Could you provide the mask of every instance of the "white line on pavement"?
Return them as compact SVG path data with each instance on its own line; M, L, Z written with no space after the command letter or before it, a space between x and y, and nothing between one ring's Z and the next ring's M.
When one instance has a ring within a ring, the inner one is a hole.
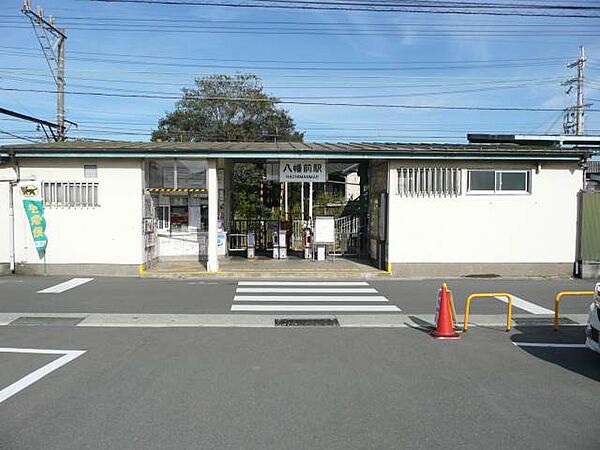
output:
M360 293L358 294L367 293L377 293L377 290L372 288L251 288L253 287L245 288L237 288L236 292L239 293Z
M22 348L0 348L0 352L28 354L49 354L64 355L59 358L47 364L1 390L0 391L0 403L21 391L50 373L54 371L85 353L85 351L71 350L26 349Z
M525 300L514 295L512 295L513 301L512 303L514 307L524 310L533 314L554 314L554 311L544 308L538 305L531 302ZM495 297L499 300L505 303L508 303L508 300L504 297Z
M307 312L311 311L315 312L332 311L344 311L375 312L397 312L401 311L399 308L393 305L297 305L283 304L255 305L247 305L233 304L230 311L302 311Z
M241 286L368 286L369 284L363 281L353 281L349 282L339 281L239 281L238 285Z
M61 293L91 281L94 279L92 278L74 278L67 281L45 289L38 291L38 293Z
M387 302L388 300L383 296L261 296L249 295L239 296L234 296L234 301L261 302L273 302L277 301L286 302L329 302L327 301L336 302Z
M586 344L571 344L549 343L537 343L517 342L513 342L514 345L522 347L535 347L558 348L586 348Z

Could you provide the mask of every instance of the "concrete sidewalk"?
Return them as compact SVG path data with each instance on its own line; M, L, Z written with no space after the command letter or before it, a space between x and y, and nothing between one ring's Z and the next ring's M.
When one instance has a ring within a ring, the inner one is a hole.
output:
M286 328L275 323L275 319L336 319L340 327L349 328L405 328L428 329L433 327L435 316L431 314L342 314L338 315L326 314L314 316L291 314L143 314L103 313L42 313L17 312L13 313L0 313L0 326L66 326L89 327L126 327L170 328L205 327L278 328ZM506 322L506 315L470 315L469 327L490 327L504 329ZM553 316L534 316L526 314L515 314L512 321L514 327L522 325L537 327L552 327ZM587 318L586 314L566 314L561 317L561 327L585 325ZM463 323L458 322L456 327L461 328Z
M161 261L151 268L141 270L140 275L144 277L158 277L167 278L171 277L192 278L341 278L366 278L389 277L389 273L374 267L367 261L341 257L331 258L325 261L304 260L295 256L280 260L261 256L254 259L249 259L238 257L229 257L219 261L220 268L218 272L212 273L207 272L205 262L189 260L177 261Z

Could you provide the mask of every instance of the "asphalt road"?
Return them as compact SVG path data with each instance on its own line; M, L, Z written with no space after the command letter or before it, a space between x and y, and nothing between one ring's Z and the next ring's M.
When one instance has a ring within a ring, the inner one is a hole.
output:
M436 341L417 329L364 329L328 328L273 329L110 329L36 326L0 327L1 347L82 350L87 352L0 403L0 448L13 449L324 449L405 448L418 449L455 448L470 449L491 448L596 449L600 447L598 390L600 378L600 357L582 348L518 348L513 342L546 342L581 343L581 331L572 326L557 335L543 328L516 326L511 335L495 329L474 329L459 341ZM49 358L0 352L0 386L5 387L36 366L46 364Z
M38 291L68 280L73 277L0 277L0 313L19 312L78 313L201 314L217 314L230 313L239 284L234 280L205 280L118 278L95 278L90 282L61 293L51 294L37 294ZM365 288L371 288L377 291L370 295L384 296L387 304L397 306L404 314L432 314L435 310L436 293L441 284L446 281L454 294L457 313L463 313L465 297L474 292L507 292L547 310L553 310L555 294L562 290L592 290L595 282L587 280L556 279L544 280L475 279L453 279L447 280L368 280ZM499 300L481 299L473 303L473 314L504 314L507 306ZM561 309L563 313L586 314L590 302L588 296L562 300ZM320 279L315 281L301 280L306 283L302 288L311 287L311 283L325 281ZM531 313L516 306L514 312L527 314ZM257 292L262 298L278 294ZM337 294L328 292L313 295L328 296ZM298 304L314 305L319 303L307 301ZM344 304L321 301L324 305ZM358 294L342 294L346 299ZM302 293L298 294L311 298L311 294ZM295 295L295 291L280 295ZM271 305L283 302L270 302Z

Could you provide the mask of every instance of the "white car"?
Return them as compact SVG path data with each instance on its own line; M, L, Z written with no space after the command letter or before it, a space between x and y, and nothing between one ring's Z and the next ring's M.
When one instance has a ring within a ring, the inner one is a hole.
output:
M586 346L591 350L600 353L600 283L597 283L595 288L594 301L591 305L586 328Z

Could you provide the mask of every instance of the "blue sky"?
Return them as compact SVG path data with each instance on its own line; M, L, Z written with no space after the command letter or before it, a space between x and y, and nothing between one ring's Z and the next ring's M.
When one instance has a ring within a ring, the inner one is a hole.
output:
M54 15L67 32L66 61L67 91L177 95L181 87L192 85L193 78L214 73L252 72L262 77L266 92L284 99L346 103L454 106L564 108L566 99L560 82L576 74L565 65L577 57L579 45L584 45L589 59L586 69L586 98L600 100L600 19L524 18L419 14L281 10L130 4L110 4L76 0L40 0L46 15ZM563 124L561 112L454 111L303 105L285 105L308 141L334 141L465 142L466 132L559 133ZM28 91L53 89L53 81L28 19L20 13L21 0L4 0L0 5L2 77L0 88L0 106L55 121L55 95ZM70 129L69 137L147 141L160 116L173 108L174 99L104 97L66 94L67 119L79 123L79 130ZM0 130L35 139L41 136L34 125L0 116ZM586 132L600 135L600 112L590 111L586 117ZM3 133L0 142L20 142ZM273 29L283 30L283 34L272 34ZM141 28L133 33L131 23Z

